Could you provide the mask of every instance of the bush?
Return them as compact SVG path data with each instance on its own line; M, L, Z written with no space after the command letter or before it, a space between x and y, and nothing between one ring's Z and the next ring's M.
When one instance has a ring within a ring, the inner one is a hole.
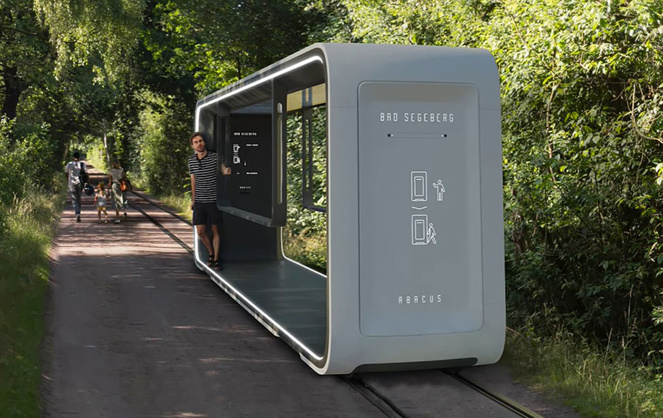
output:
M62 162L60 158L57 154L58 148L57 142L50 136L50 127L46 124L39 125L18 125L13 135L18 138L14 147L22 172L30 179L29 183L33 186L41 188L52 188L53 174L62 170Z
M288 116L287 125L288 130L287 144L287 224L283 231L283 250L286 256L321 272L326 274L327 262L327 220L326 213L311 210L303 207L301 142L302 132L302 116L299 111ZM322 107L318 107L313 110L312 117L312 125L313 161L308 163L313 165L313 172L311 188L312 192L312 198L317 206L326 207L327 170L326 159L326 137L325 133L326 109Z
M13 201L15 197L20 197L26 182L27 177L23 171L25 168L19 158L17 149L12 140L13 122L3 118L0 121L0 206L9 206Z
M0 205L9 206L17 199L21 198L25 189L34 187L41 188L48 188L52 186L53 174L61 169L61 161L56 155L57 147L54 141L50 138L47 125L32 126L26 125L14 126L15 122L2 118L0 122Z
M192 126L190 114L183 104L175 101L173 97L161 95L144 90L139 96L144 106L140 113L140 125L136 133L136 141L142 144L139 153L139 162L134 164L134 168L151 191L158 194L174 192L180 192L190 184L187 161L192 152L188 139L191 133L190 126Z

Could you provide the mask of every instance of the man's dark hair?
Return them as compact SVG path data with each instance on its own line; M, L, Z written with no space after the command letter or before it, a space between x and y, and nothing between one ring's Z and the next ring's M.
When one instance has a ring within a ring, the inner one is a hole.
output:
M73 158L76 159L80 159L80 156L79 152L74 152L73 154Z
M200 132L195 132L191 135L190 140L190 144L192 144L194 138L198 136L199 136L204 139L204 138L203 134Z

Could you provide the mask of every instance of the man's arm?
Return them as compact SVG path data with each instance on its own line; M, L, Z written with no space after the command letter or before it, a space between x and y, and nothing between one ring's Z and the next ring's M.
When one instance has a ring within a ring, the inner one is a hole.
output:
M193 210L195 199L195 176L192 174L190 175L191 179L191 194L192 200L191 207Z

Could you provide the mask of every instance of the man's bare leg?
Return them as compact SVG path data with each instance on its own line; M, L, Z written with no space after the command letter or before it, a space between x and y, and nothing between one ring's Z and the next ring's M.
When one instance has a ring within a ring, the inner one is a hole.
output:
M218 228L218 225L212 225L213 241L214 255L214 259L215 261L219 260L220 244L220 236Z
M210 255L214 255L214 251L211 244L210 240L206 232L206 225L196 225L196 227L197 233L200 238L207 249Z

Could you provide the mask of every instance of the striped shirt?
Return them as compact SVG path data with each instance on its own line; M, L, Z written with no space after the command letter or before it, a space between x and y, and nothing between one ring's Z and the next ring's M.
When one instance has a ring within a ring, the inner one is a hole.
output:
M218 158L216 152L207 151L206 156L199 160L196 153L188 159L189 174L194 176L195 182L195 203L216 203L217 199L217 164Z

